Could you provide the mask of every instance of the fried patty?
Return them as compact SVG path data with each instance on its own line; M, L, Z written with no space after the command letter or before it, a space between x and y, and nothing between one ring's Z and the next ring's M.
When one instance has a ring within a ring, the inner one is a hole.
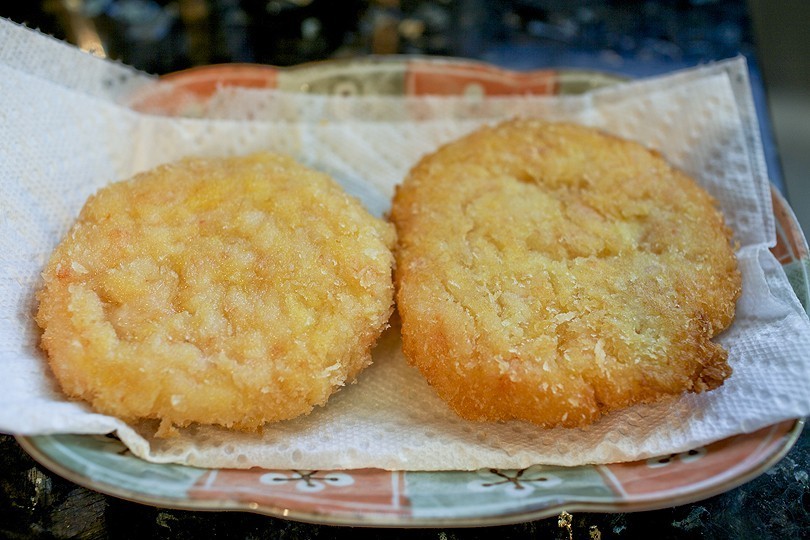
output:
M386 325L393 306L392 251L396 236L392 226L374 217L327 176L279 155L259 154L239 158L183 160L105 187L88 200L74 226L56 249L44 271L37 322L43 329L41 344L65 394L88 401L95 410L128 420L159 419L161 436L192 423L213 424L244 430L308 413L371 362L370 349Z
M479 130L428 155L413 168L395 195L391 214L399 236L395 277L405 356L460 416L475 420L523 419L543 426L584 426L609 411L688 392L702 392L719 387L731 373L725 350L710 340L731 323L741 284L729 231L713 198L692 179L672 166L658 153L638 144L584 126L516 120Z

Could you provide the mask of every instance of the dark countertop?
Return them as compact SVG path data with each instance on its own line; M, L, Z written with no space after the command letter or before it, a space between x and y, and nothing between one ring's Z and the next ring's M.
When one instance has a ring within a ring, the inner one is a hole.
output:
M109 54L148 72L163 73L198 64L239 61L286 65L312 60L377 53L435 54L482 59L508 68L583 67L636 76L647 76L741 54L748 57L771 177L777 187L784 189L764 98L763 86L745 2L701 0L609 2L546 0L375 1L348 0L339 4L323 0L301 1L197 1L104 0L81 3L71 14L55 1L0 7L0 15L35 26L66 40L75 38L76 21L94 23ZM569 531L552 518L516 525L477 529L368 529L311 525L240 512L193 512L156 508L103 495L60 478L32 460L10 436L0 435L0 538L377 538L488 539L493 533L503 538L609 539L614 538L801 538L810 536L810 437L806 430L792 450L775 466L756 479L720 495L691 504L647 512L616 514L574 513Z

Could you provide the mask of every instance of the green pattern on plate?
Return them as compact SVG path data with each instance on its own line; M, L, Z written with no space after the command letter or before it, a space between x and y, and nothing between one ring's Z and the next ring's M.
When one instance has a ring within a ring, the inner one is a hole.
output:
M810 259L801 259L784 264L783 268L792 287L803 307L807 311L810 304L810 290L808 290L808 275L810 275Z
M77 473L93 481L108 484L138 494L183 499L187 496L188 489L207 471L201 469L180 465L151 463L137 458L116 438L100 435L80 435L63 434L31 437L32 441L38 448L52 459L72 472Z
M494 469L483 469L472 473L446 472L411 472L406 474L406 488L414 517L427 517L444 518L533 511L565 502L579 501L600 502L611 502L619 500L592 466L564 468L539 465L520 470Z

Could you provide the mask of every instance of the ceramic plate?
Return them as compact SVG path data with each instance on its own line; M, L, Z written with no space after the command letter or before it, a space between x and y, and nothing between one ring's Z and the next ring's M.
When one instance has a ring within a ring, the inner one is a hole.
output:
M415 472L371 469L335 471L202 469L180 465L148 463L134 456L112 436L58 435L17 438L25 450L46 467L76 483L101 492L139 502L166 507L199 510L242 510L310 522L364 526L467 526L507 524L557 515L561 510L621 512L646 510L688 503L729 490L761 474L785 455L797 440L805 422L792 420L685 452L630 463L574 467L535 466L520 470L488 469L474 471ZM218 87L231 85L328 94L447 95L572 94L618 82L615 76L585 71L552 70L518 73L471 61L397 57L311 64L285 69L251 65L212 66L184 71L165 77L174 83L172 93L139 94L131 105L154 114L193 115L195 103L204 102ZM772 251L782 264L805 310L810 304L808 277L810 255L798 222L783 197L773 189L773 205L777 223L777 243Z

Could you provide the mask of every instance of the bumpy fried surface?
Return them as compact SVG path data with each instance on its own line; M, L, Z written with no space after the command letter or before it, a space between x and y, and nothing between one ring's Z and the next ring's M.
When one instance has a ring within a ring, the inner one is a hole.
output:
M415 166L396 194L391 215L399 236L395 280L406 357L417 366L442 398L463 417L477 420L522 419L546 426L581 426L596 420L604 412L689 391L700 392L718 387L731 374L726 351L709 340L731 323L741 284L729 232L712 198L690 178L641 145L580 126L529 121L513 121L479 131L443 147Z
M370 349L387 323L393 304L393 227L372 216L328 177L280 156L259 154L243 158L186 160L141 174L130 180L108 186L89 199L72 229L55 251L44 272L37 322L43 329L42 343L58 381L68 395L86 400L98 411L130 420L161 419L160 436L193 422L253 430L267 422L292 418L326 402L330 394L370 363Z

